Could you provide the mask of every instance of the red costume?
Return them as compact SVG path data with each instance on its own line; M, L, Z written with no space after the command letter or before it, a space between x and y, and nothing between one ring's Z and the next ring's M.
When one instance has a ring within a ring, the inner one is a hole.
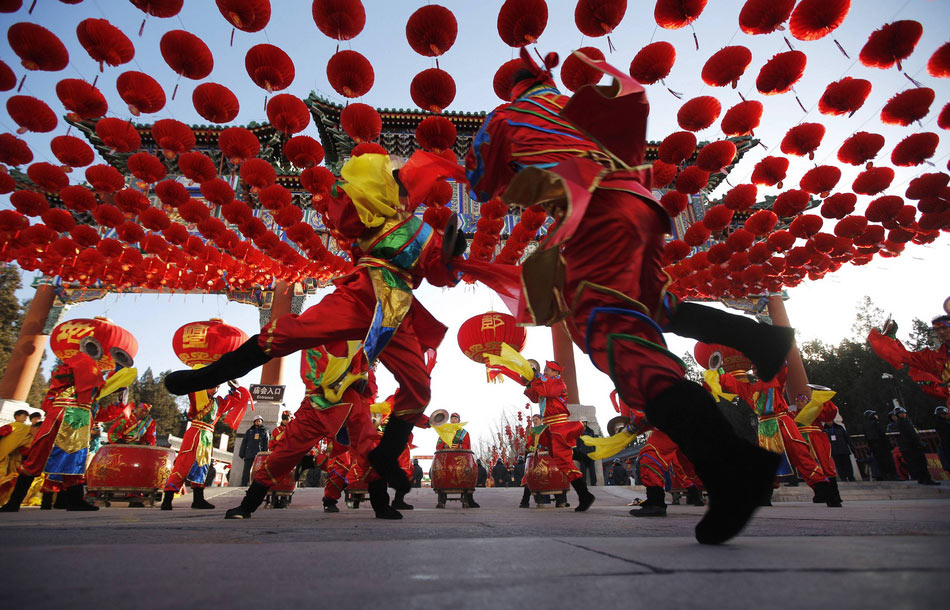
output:
M938 349L924 349L913 352L908 351L901 342L874 329L868 336L868 341L877 355L900 371L906 365L911 379L922 384L921 389L926 393L945 401L950 407L950 342L944 341ZM946 315L933 321L934 329L950 326Z
M107 435L110 443L117 444L139 444L156 446L156 422L151 416L147 415L140 420L136 415L133 409L128 415L124 414L117 419L108 430Z
M436 450L456 449L471 450L471 437L465 429L460 429L454 434L452 445L446 444L440 437L436 445Z
M343 491L349 483L348 476L352 469L354 463L348 446L328 441L327 451L319 454L316 459L316 466L328 474L324 490L324 498L335 501L339 500ZM365 455L360 461L366 464Z
M839 413L837 407L829 400L823 404L821 409L812 422L803 422L796 419L800 432L809 445L813 459L819 464L822 471L829 477L837 477L836 467L832 457L830 441L823 429L823 424L833 422Z
M581 473L573 462L572 451L584 429L583 424L569 421L570 412L566 405L567 395L567 388L560 376L548 378L541 374L529 383L524 393L532 401L540 404L542 420L547 427L546 432L549 436L551 456L569 481L581 478Z

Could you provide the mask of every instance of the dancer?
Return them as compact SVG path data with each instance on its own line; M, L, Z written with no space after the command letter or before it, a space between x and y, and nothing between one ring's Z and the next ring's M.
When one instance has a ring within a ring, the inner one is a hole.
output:
M696 530L697 541L712 544L722 543L737 534L748 521L774 474L777 458L739 439L702 387L685 379L685 366L664 347L663 330L700 340L731 345L753 359L766 379L778 372L794 339L791 329L762 325L745 318L695 304L679 303L665 291L669 278L662 270L661 255L671 219L650 193L650 165L644 165L646 119L649 108L643 87L624 73L575 51L576 57L594 69L615 77L608 87L583 86L571 99L558 93L549 70L558 63L556 54L546 56L543 70L522 50L525 69L516 73L511 102L492 111L476 135L465 165L476 200L485 201L497 196L517 206L545 205L556 221L541 247L523 264L522 286L504 290L509 295L522 294L519 322L550 325L565 317L574 342L591 357L598 369L609 374L626 403L644 410L653 424L667 433L693 462L710 495L710 508Z
M876 354L896 369L901 370L906 366L909 374L914 381L920 383L924 392L945 401L950 407L950 315L940 315L932 319L932 329L940 344L936 349L924 349L913 352L907 350L901 342L896 339L897 323L892 320L888 320L881 331L873 328L867 339Z
M795 400L798 410L794 420L801 434L808 444L812 458L817 462L828 479L833 495L840 501L840 494L837 482L837 470L831 451L831 442L824 430L824 424L833 422L838 414L838 409L831 400L835 393L829 389L812 386L812 394L810 398L804 394L799 394ZM816 495L812 500L816 503L821 503L821 498Z
M449 449L471 451L471 438L461 421L459 413L450 413L449 424L444 424L440 426L433 426L439 435L439 438L436 445L436 451L448 450ZM465 494L469 508L480 508L479 504L474 501L474 492Z
M108 441L113 444L138 444L156 446L156 422L149 414L152 406L147 403L138 403L127 416L124 412L112 425L107 432Z

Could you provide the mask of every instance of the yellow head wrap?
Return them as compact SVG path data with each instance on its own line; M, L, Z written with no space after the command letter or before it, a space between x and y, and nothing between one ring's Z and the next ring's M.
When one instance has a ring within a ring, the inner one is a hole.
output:
M386 218L395 215L401 208L398 197L398 186L392 174L392 167L388 155L376 154L366 154L350 158L340 171L344 182L342 187L352 201L358 212L361 222L368 227L376 227L383 223Z

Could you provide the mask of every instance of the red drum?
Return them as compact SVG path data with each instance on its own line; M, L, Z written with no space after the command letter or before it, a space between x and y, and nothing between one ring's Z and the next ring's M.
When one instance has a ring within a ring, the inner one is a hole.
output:
M172 469L177 452L170 448L141 445L117 444L107 444L101 446L92 459L86 471L87 487L90 491L113 492L150 492L163 488Z
M432 489L438 493L455 492L474 492L476 485L478 473L474 453L470 450L447 449L436 451L430 472Z
M280 478L276 485L272 486L268 492L277 495L292 495L296 487L295 471L293 468ZM253 463L250 475L250 480L254 482L256 473L259 468L263 467L264 461L271 451L262 451L257 454Z
M531 492L538 494L555 494L567 491L571 487L565 474L560 471L553 458L548 452L540 451L531 456L526 471L526 483Z
M346 475L347 485L344 490L344 502L351 508L358 509L361 502L368 499L368 484L358 464L355 459L351 468Z

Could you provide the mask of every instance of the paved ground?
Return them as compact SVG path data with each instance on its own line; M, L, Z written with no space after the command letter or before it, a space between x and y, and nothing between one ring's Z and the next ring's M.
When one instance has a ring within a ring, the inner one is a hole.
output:
M223 511L239 502L243 489L214 488L206 494L219 507L212 511L190 511L188 498L178 499L174 512L116 507L85 514L25 509L15 514L0 514L1 608L97 607L102 604L146 608L286 607L399 608L721 608L944 608L950 593L950 485L925 491L911 483L843 485L844 509L833 509L807 502L781 502L760 511L743 536L722 547L704 547L694 542L692 530L703 508L672 505L667 519L633 519L626 502L644 496L642 488L596 488L597 502L587 514L551 508L517 509L520 489L486 489L475 494L483 508L466 510L451 502L446 510L436 510L432 490L414 490L407 499L418 507L399 522L377 521L367 506L333 515L322 512L320 489L299 489L290 508L283 510L261 509L249 521L225 521ZM795 497L795 488L779 495Z

